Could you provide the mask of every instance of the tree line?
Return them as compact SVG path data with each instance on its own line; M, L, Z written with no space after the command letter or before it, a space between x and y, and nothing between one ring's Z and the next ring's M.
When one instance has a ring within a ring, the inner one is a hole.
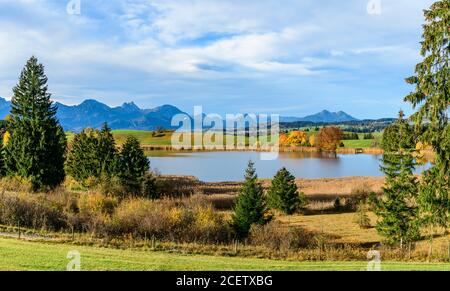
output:
M424 60L416 65L415 75L406 79L407 83L415 85L415 90L405 97L405 101L411 104L416 111L409 120L405 120L403 112L400 112L398 120L384 131L382 145L384 152L382 163L382 170L386 176L386 183L381 196L377 197L373 195L372 200L375 212L380 218L376 228L386 239L388 243L403 246L407 243L417 240L421 237L421 230L426 230L431 241L437 227L441 227L446 232L449 226L450 206L450 127L448 114L450 105L449 54L450 0L436 1L425 13L426 22L424 26L421 54ZM416 159L419 154L416 150L417 142L431 147L436 155L435 161L431 167L423 173L420 181L414 174Z
M128 138L119 152L110 129L105 123L101 130L87 129L76 135L73 142L68 146L65 133L56 117L57 107L51 102L43 65L38 62L37 58L31 56L22 71L18 83L13 90L10 115L1 124L3 136L0 146L0 176L16 176L30 182L33 191L48 191L60 185L68 174L81 183L86 183L89 178L119 179L120 183L126 186L126 191L135 194L145 193L144 181L145 175L149 168L149 163L137 139L133 137Z

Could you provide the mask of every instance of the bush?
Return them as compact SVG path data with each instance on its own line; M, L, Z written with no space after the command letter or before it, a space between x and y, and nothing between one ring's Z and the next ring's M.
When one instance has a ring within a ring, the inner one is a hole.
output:
M224 217L213 210L212 206L208 205L205 199L199 197L195 197L187 200L176 200L168 199L153 201L145 199L133 199L125 200L119 205L106 228L109 236L120 237L131 234L135 237L144 238L154 237L161 240L166 240L182 242L225 243L229 242L232 237L232 232L230 226L224 222Z
M288 228L281 223L276 221L273 221L264 226L256 225L252 226L249 235L249 244L260 246L265 246L273 250L282 251L289 251L287 250L297 251L303 248L307 248L313 246L315 237L313 233L308 232L302 228L297 227L293 228Z
M31 197L27 195L8 195L3 192L0 196L0 224L15 226L19 225L23 227L58 231L64 229L66 226L66 217L63 211L63 205L55 203L43 197Z
M360 228L365 229L369 228L371 227L370 220L367 214L367 206L365 202L366 201L360 201L360 202L357 207L357 212L356 210L354 221L358 224Z
M159 197L172 198L179 198L188 197L194 195L196 192L200 183L197 179L193 179L192 177L180 177L176 176L168 177L164 177L156 176L156 186L159 192Z
M142 193L143 197L149 199L155 200L160 198L162 197L161 190L158 184L157 179L153 174L147 174L144 179Z

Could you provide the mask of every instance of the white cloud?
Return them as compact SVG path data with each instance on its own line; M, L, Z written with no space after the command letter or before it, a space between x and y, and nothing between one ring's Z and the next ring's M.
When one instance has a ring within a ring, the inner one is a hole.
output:
M250 79L263 82L275 80L293 92L299 90L296 86L302 78L317 78L318 87L345 81L369 74L375 76L378 72L411 68L417 58L422 12L434 0L382 0L382 15L376 16L366 14L366 0L353 0L345 1L285 0L281 3L277 0L231 0L227 1L213 0L82 0L82 15L67 15L65 5L69 1L51 0L0 0L0 96L10 95L8 88L12 88L22 66L31 55L37 55L45 65L55 92L72 101L78 95L114 96L139 94L149 85L155 91L160 84L185 84L205 81L198 86L207 91L207 87L231 80L236 83L250 83ZM179 95L187 94L196 95L198 91L191 93L182 91ZM139 90L127 84L136 82ZM254 88L254 96L258 95L258 89Z

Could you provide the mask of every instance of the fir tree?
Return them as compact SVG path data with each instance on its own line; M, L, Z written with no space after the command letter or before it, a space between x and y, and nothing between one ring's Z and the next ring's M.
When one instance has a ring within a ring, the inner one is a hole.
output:
M412 104L417 111L413 116L417 130L421 132L420 140L431 145L436 153L436 161L431 169L424 172L419 194L418 202L423 223L431 227L439 225L447 228L450 208L450 126L448 120L450 101L450 79L449 57L450 51L449 38L450 16L450 0L443 0L435 2L424 14L426 22L424 26L421 54L424 60L416 65L415 75L406 79L409 84L415 85L415 90L404 99Z
M44 73L44 68L34 56L27 63L21 74L18 85L13 90L11 112L8 131L12 134L5 149L5 161L8 174L22 177L30 180L33 190L44 190L55 187L63 181L65 176L64 165L66 146L66 138L63 130L55 116L57 109L50 99L47 87L47 78Z
M415 145L415 141L413 131L407 121L403 119L403 114L401 111L399 119L393 124L386 128L383 134L382 147L384 151L381 169L386 176L386 183L383 189L383 196L378 198L372 195L372 201L374 205L374 211L380 219L376 226L377 231L386 238L388 244L404 243L412 241L418 238L419 233L419 229L417 221L417 209L414 205L414 201L417 195L418 189L417 179L413 174L415 163L413 156Z
M256 171L254 167L254 163L250 160L245 176L245 182L237 199L233 217L233 225L238 238L242 239L247 237L250 229L253 224L263 225L269 222L271 218L268 214L268 209L266 205L266 200L264 196L263 189L257 178Z
M66 170L68 174L78 181L83 183L87 181L88 178L105 178L107 179L112 177L116 173L117 156L117 152L114 139L110 129L105 123L101 130L90 129L90 128L84 130L80 133L76 134L70 146L70 150L68 154L66 165Z
M99 136L97 152L99 156L101 173L109 177L115 173L116 169L116 165L117 153L115 141L111 130L105 122L100 131Z
M130 137L127 138L119 155L118 164L118 176L122 182L124 186L126 186L131 193L135 194L139 194L141 190L142 183L144 179L145 175L149 169L149 162L143 151L139 142L135 137Z
M271 208L279 210L289 215L290 215L297 211L300 207L304 206L306 202L306 198L304 194L298 192L298 189L295 183L295 177L285 168L283 168L279 171L278 171L273 180L270 188L268 192L268 204Z
M5 156L4 149L2 141L0 141L0 178L5 176L6 172L5 165Z

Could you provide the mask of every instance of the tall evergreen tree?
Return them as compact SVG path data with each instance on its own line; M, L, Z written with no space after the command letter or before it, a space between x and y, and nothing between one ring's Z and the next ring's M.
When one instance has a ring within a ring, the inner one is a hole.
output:
M6 172L5 165L5 156L3 144L1 140L0 141L0 178L5 176Z
M415 140L413 130L406 120L403 119L403 114L401 111L399 119L393 124L386 128L383 134L382 147L384 151L381 169L386 176L386 183L383 189L383 193L382 197L373 196L372 201L374 205L374 211L380 219L376 226L377 231L386 238L386 242L390 244L399 244L409 242L418 238L419 234L419 229L417 221L417 208L414 203L417 196L418 188L417 178L413 174L415 163L413 155L415 148Z
M233 225L238 238L242 239L247 237L252 224L264 225L272 219L268 214L268 210L266 200L264 196L262 185L258 182L256 171L254 167L254 163L250 160L245 176L245 182L236 201L233 218Z
M421 134L420 140L431 145L436 153L436 161L432 168L424 172L418 200L421 216L424 222L430 226L439 225L448 228L450 205L450 128L448 115L450 104L450 70L449 65L450 43L449 38L450 16L450 0L441 0L436 2L424 13L426 22L423 28L422 45L421 54L424 60L416 65L415 75L406 79L409 84L415 85L415 90L406 97L405 101L410 102L417 111L413 116L417 129Z
M27 63L21 74L18 85L13 90L11 110L11 117L8 130L11 134L10 140L6 146L6 166L9 174L29 179L34 190L45 190L59 185L65 178L64 165L66 146L66 138L63 130L55 116L57 109L50 99L52 95L48 93L47 78L44 73L44 68L35 57L31 57Z
M268 192L268 205L272 208L277 209L289 215L293 214L296 211L306 203L306 198L304 194L298 192L298 189L295 183L295 177L285 168L280 169L277 173L272 181L271 186Z
M135 194L139 194L141 190L142 184L146 173L149 169L149 162L143 151L139 142L135 137L130 137L127 138L119 155L118 164L118 175L123 185L127 187L129 191Z
M108 176L112 176L115 172L117 152L115 141L112 133L111 128L108 127L107 123L104 123L99 133L98 145L97 152L99 156L101 173L105 174Z
M105 123L101 130L90 129L90 128L84 130L75 136L71 144L67 159L66 166L67 173L78 181L83 183L89 178L108 178L114 175L116 170L117 156L117 152L114 139L110 129Z

